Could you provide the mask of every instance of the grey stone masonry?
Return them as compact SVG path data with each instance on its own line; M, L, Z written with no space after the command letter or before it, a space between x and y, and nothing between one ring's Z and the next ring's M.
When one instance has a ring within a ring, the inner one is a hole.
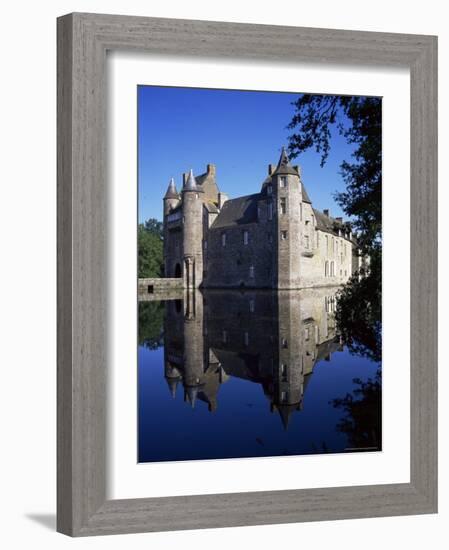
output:
M269 165L268 176L263 182L259 192L232 199L220 191L216 179L216 167L208 163L206 173L195 177L192 172L183 175L182 191L178 193L175 182L171 179L164 199L164 263L166 276L179 279L182 288L253 288L294 289L341 285L347 282L362 263L350 225L341 218L332 218L328 209L321 212L313 208L298 166L292 166L284 148L277 165Z

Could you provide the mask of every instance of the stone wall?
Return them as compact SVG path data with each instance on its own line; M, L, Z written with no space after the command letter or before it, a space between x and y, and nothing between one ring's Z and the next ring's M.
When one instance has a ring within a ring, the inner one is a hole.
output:
M233 288L243 286L249 288L272 288L275 276L274 269L273 231L271 223L251 223L220 229L210 229L207 236L207 246L205 250L205 278L202 286L208 288ZM247 244L244 244L244 231L247 231ZM223 245L223 235L225 235L225 245Z
M138 278L138 289L139 299L147 296L151 296L156 295L162 293L182 291L183 287L183 282L182 278Z

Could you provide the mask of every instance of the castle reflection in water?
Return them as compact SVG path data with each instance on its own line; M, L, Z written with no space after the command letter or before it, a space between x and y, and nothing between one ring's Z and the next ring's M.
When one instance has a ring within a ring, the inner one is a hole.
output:
M330 360L332 354L344 348L336 332L335 322L336 288L322 288L297 291L184 291L176 296L156 296L164 301L163 339L164 343L164 373L171 395L176 399L182 399L193 408L200 401L205 403L212 414L220 405L220 388L233 376L260 385L267 400L267 406L272 413L277 412L284 428L288 429L291 416L302 409L304 396L315 366L319 360Z

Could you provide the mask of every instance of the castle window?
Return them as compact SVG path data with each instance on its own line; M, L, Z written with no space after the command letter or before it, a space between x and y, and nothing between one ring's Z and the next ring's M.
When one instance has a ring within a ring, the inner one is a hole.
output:
M223 330L222 335L223 344L224 343L228 342L227 341L227 331Z
M283 383L288 381L288 368L286 364L282 364L281 367L281 375Z
M305 248L308 249L309 249L309 236L307 235L306 234L304 238L305 240Z
M249 302L249 309L251 313L254 313L255 309L255 304L254 300L251 299Z
M243 241L244 245L247 245L249 240L249 236L248 231L245 230L243 233Z
M281 394L281 401L284 403L288 401L288 393L286 391L282 391Z
M301 201L300 206L300 221L304 220L303 219L303 206Z
M223 247L226 246L226 233L222 233L221 236L222 245Z
M309 339L309 329L307 326L304 331L304 335L305 341L308 341Z
M248 346L249 344L249 334L250 333L246 332L244 334L244 342L245 346Z
M281 176L279 180L279 183L280 187L285 188L287 184L287 177L285 176Z
M329 240L328 235L325 236L326 248L326 252L328 252L329 248Z
M281 233L281 240L287 240L288 236L288 231L286 230L282 230Z
M329 275L329 263L327 260L325 263L325 277L328 277Z
M249 271L249 276L250 278L254 278L254 266L250 266Z
M288 343L287 339L283 338L282 341L282 347L285 349L289 348L288 347Z
M272 194L272 187L273 186L269 185L267 187L267 194L270 195Z
M281 214L286 214L287 212L287 202L286 198L281 198L280 201L280 208Z
M273 216L273 204L270 202L268 205L268 220L272 220Z

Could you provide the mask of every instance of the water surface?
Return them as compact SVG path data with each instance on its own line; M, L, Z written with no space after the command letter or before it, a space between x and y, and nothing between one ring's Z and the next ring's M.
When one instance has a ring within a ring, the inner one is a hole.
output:
M334 317L336 288L298 291L198 291L139 302L139 333L138 378L139 416L138 462L272 456L381 450L380 364L350 352L338 335Z

